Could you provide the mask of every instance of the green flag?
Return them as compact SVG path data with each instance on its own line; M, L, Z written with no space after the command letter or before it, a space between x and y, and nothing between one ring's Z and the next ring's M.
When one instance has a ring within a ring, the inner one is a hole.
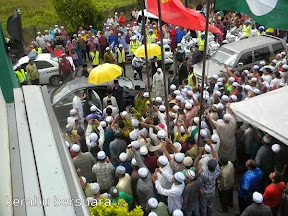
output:
M258 23L267 27L276 28L282 30L288 30L288 0L216 0L215 5L215 9L221 10L236 11L245 13Z

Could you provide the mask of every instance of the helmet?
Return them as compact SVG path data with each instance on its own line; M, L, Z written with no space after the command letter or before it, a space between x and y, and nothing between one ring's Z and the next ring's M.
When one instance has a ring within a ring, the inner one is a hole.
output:
M132 38L132 40L136 40L136 36L134 36L136 35L132 36L131 40Z
M265 29L265 27L263 26L261 26L257 29L260 31L264 31Z
M161 46L161 42L159 41L158 40L157 45Z
M151 29L149 29L149 33L153 33L153 30Z
M201 37L205 36L205 33L201 33Z
M246 24L250 24L251 23L250 20L247 20L243 23Z

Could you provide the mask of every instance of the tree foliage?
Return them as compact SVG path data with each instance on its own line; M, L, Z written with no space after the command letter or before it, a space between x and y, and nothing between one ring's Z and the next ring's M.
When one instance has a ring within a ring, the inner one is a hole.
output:
M69 32L73 32L77 31L79 26L81 26L87 29L90 25L94 25L92 26L98 29L103 25L103 22L104 16L103 12L100 8L96 7L92 0L52 0L52 2L58 15L60 19L65 25Z

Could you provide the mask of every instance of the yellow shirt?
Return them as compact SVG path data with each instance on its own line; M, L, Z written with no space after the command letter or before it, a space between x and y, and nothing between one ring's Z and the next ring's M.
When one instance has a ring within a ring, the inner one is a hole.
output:
M118 190L126 193L132 196L133 196L132 192L131 183L131 178L129 174L125 173L125 176L124 177L119 179L118 184L116 186Z

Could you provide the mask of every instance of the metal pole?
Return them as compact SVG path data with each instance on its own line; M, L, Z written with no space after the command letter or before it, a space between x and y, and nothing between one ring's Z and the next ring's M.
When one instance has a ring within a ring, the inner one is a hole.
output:
M207 0L206 20L205 33L205 40L204 44L203 59L202 75L201 86L201 92L200 103L199 118L198 135L197 145L198 145L199 147L201 138L200 136L201 124L201 120L203 109L203 100L204 82L205 77L206 63L207 50L208 40L208 36L209 18L210 4L211 0Z
M165 100L166 111L167 129L167 133L169 138L169 130L170 132L169 125L169 107L167 91L167 86L166 82L167 82L166 78L165 65L165 58L163 46L163 37L162 24L161 7L160 0L157 0L158 8L158 16L159 20L160 34L161 50L162 60L162 66L164 82L164 86Z
M145 24L144 7L144 0L140 0L142 16L142 32L144 37L143 38L144 47L145 55L146 64L147 82L147 87L149 94L149 112L151 116L152 114L152 102L151 97L150 80L149 65L147 47L147 40L145 28Z

